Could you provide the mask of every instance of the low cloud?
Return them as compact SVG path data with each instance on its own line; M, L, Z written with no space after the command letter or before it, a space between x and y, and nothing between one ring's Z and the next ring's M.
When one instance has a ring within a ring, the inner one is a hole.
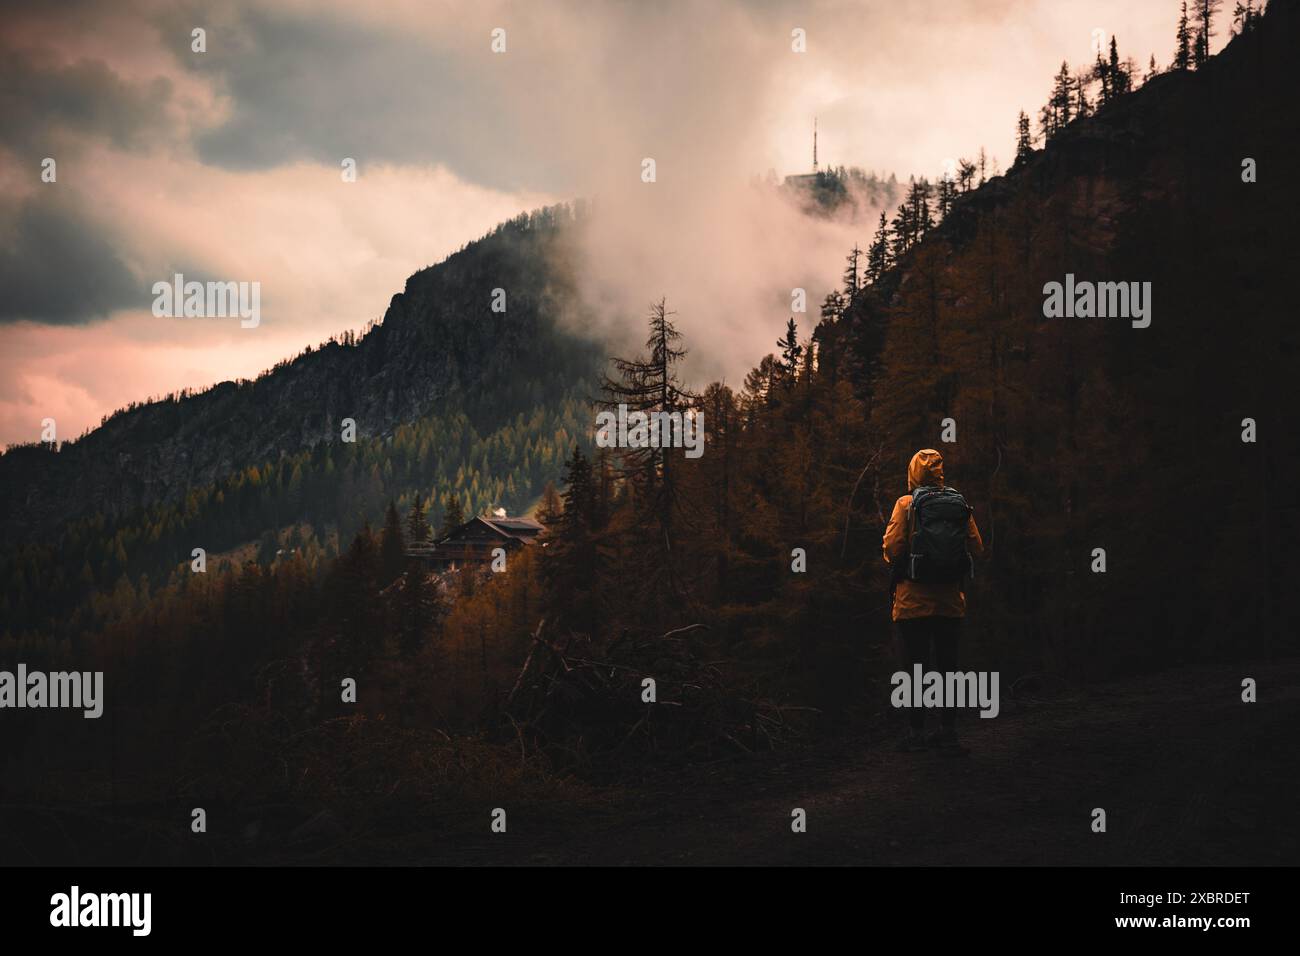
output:
M611 348L626 352L640 349L646 337L646 320L651 303L665 297L689 352L683 371L698 384L721 378L736 386L765 353L776 351L776 342L792 315L805 339L819 320L822 299L841 284L845 256L855 243L865 250L880 210L868 204L844 207L838 215L826 218L805 213L801 194L772 184L727 178L673 181L634 186L601 195L583 230L576 266L580 289ZM806 313L793 314L792 294L797 287L806 292Z
M597 202L574 261L584 294L620 351L640 344L648 303L667 296L692 349L690 376L737 380L773 346L789 315L791 288L808 290L808 314L796 317L807 336L852 244L869 242L875 217L810 220L778 190L751 186L751 177L809 171L811 119L820 116L820 162L935 178L948 160L987 148L1007 163L1018 109L1035 114L1062 59L1085 65L1095 33L1117 34L1121 55L1168 62L1177 5L1101 0L1085 5L1043 0L921 0L904 10L892 2L628 3L284 0L270 8L245 0L131 0L69 3L0 5L0 105L6 120L0 144L0 348L7 378L0 399L0 442L31 438L31 415L57 404L77 431L125 400L253 373L329 334L378 318L407 276L523 210L581 195ZM180 325L145 319L152 284L178 270L192 277L262 283L263 322L255 333L227 324ZM48 155L59 163L58 184L41 184L39 162ZM357 183L339 181L344 156L359 162ZM657 160L657 183L639 181L644 158ZM807 30L807 54L790 50L793 28ZM191 31L207 30L207 53L191 51ZM506 30L507 53L492 53L491 32ZM86 358L97 354L121 367L116 376Z
M39 188L66 191L60 205L41 206L32 228L48 237L38 243L30 230L14 257L0 253L0 269L9 298L0 331L0 444L31 440L42 416L57 414L61 434L75 434L128 401L256 374L328 336L380 318L409 275L445 257L521 209L555 202L549 195L502 193L466 184L444 169L362 165L356 183L342 183L338 169L305 164L257 172L214 171L194 161L130 155L102 149L88 152L79 178ZM151 285L179 271L189 278L261 282L263 319L257 329L241 329L238 320L153 318ZM82 245L87 251L80 266L68 258Z
M160 134L167 120L173 85L166 76L157 76L137 83L129 82L101 61L82 59L65 63L49 50L28 50L5 44L0 50L0 115L5 116L6 145L27 147L23 158L31 162L34 148L44 147L44 156L56 153L60 147L87 139L104 138L120 149L141 146Z
M34 318L54 324L79 324L109 315L116 309L128 307L138 300L139 284L112 244L82 212L83 204L58 196L53 185L45 196L31 196L0 206L0 290L0 322Z

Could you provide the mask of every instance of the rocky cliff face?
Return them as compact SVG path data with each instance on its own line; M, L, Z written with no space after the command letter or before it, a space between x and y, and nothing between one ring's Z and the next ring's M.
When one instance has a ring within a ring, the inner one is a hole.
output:
M546 218L530 226L518 220L409 279L403 292L394 295L381 323L353 345L332 343L303 355L250 382L226 382L196 396L147 404L116 415L100 428L55 452L37 447L16 447L0 458L0 531L15 537L41 532L82 514L97 511L111 517L151 503L177 500L191 487L207 486L239 469L339 437L343 418L355 419L358 436L381 436L452 399L486 425L525 410L550 381L571 384L594 376L600 352L591 343L567 332L577 306L561 249L567 224ZM497 287L506 290L506 312L491 311L492 293Z

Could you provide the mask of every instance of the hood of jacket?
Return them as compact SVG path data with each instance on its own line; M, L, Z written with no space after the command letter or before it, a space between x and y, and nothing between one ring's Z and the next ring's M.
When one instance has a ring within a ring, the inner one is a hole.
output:
M913 455L908 468L908 484L909 492L924 486L944 486L943 462L942 455L935 449L922 449Z

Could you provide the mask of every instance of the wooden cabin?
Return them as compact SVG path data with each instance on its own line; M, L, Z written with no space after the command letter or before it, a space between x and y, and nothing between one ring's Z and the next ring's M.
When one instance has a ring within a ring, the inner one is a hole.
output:
M503 548L508 553L521 547L534 544L545 530L543 525L532 519L505 516L499 508L497 513L477 516L464 523L442 538L429 544L410 547L406 553L427 563L436 571L453 570L467 566L486 566L492 562L494 549Z

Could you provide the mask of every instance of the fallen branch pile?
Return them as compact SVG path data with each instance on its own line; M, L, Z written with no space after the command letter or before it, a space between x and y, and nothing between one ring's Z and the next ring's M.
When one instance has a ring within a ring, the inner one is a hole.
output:
M704 759L728 754L774 748L798 732L791 719L808 708L785 707L741 692L724 681L723 661L709 660L699 640L709 628L697 623L659 635L634 636L627 632L601 650L583 636L570 634L551 640L545 633L545 620L534 634L532 648L504 705L507 727L516 737L524 760L542 754L554 766L580 772L605 770L650 755L669 762ZM647 679L653 679L654 702L646 702Z

